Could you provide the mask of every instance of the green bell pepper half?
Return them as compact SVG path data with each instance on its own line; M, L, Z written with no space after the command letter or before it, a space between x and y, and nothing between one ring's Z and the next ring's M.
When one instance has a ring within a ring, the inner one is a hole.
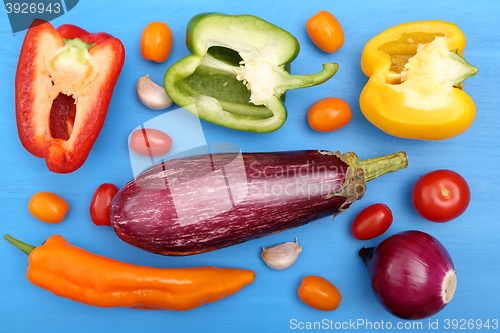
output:
M279 129L284 123L287 117L287 112L284 103L284 95L287 90L308 87L320 84L334 76L338 68L337 63L325 63L321 72L309 75L293 75L289 73L290 64L298 55L300 47L296 38L286 31L260 18L250 15L229 15L214 13L203 13L192 18L187 25L186 44L192 54L173 64L165 73L164 86L167 93L174 102L200 118L219 125L238 130L266 133Z

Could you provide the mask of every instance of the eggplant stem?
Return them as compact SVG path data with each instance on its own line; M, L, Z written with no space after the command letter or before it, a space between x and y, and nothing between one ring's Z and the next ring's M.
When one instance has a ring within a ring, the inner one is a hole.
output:
M364 178L366 182L367 182L385 174L397 171L406 168L408 165L408 160L407 156L405 152L399 152L391 154L377 157L359 161L359 167L363 170L364 174Z
M11 236L7 234L4 236L4 240L5 239L19 249L25 253L29 255L36 247L18 240Z

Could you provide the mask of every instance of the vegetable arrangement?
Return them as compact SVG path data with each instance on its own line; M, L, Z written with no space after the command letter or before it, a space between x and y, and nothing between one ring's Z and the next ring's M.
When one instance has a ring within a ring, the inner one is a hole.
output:
M97 226L111 226L120 239L136 247L161 255L183 256L205 253L295 228L321 218L338 215L364 196L367 182L385 174L407 168L408 160L404 151L361 161L355 154L313 150L249 153L218 153L167 159L148 168L120 189L112 183L100 184L90 200L90 218ZM287 90L319 85L333 77L338 69L337 63L325 63L321 72L309 75L291 75L290 64L299 54L299 42L290 33L255 16L203 13L192 18L187 25L186 44L191 54L166 69L163 88L145 75L137 81L137 97L148 109L163 110L175 103L204 120L236 130L264 133L277 131L288 118L283 96ZM64 25L55 29L47 22L37 22L28 31L21 52L16 75L16 116L21 143L33 155L45 158L49 170L58 173L73 172L83 165L103 125L113 89L124 62L123 44L107 33L91 34L76 26ZM455 25L441 21L421 21L398 25L376 36L366 44L361 57L362 70L369 78L359 100L361 110L368 120L388 134L405 138L433 140L450 138L464 132L474 120L475 104L462 89L462 81L478 72L462 58L466 38ZM205 267L189 268L158 268L137 266L96 255L70 244L61 236L55 235L36 248L6 235L6 239L29 255L28 281L57 295L94 306L151 309L188 310L233 295L254 281L255 273L247 269ZM387 238L376 247L362 248L359 253L368 269L371 287L382 306L397 317L413 320L434 315L450 302L456 290L456 273L450 255L439 241L429 234L414 230L397 233ZM470 203L470 189L465 179L453 170L430 171L415 182L410 201L424 219L435 222L449 222L464 213ZM304 112L311 130L330 133L345 126L353 119L350 106L341 97L325 97ZM306 305L322 311L335 311L343 300L339 290L328 278L306 274L297 290L297 296ZM320 11L306 22L305 29L313 44L326 53L336 53L345 42L341 23L328 11ZM366 207L357 214L351 225L352 236L361 241L377 238L387 232L395 221L390 208L381 202ZM143 31L140 42L141 54L145 60L163 64L170 56L173 40L172 31L165 22L152 22ZM151 127L131 132L128 143L132 153L152 157L164 156L172 150L173 140L168 134ZM27 208L35 218L48 223L60 223L69 211L69 203L53 193L40 191L31 198ZM261 259L272 270L285 270L295 263L303 249L297 240L262 249Z

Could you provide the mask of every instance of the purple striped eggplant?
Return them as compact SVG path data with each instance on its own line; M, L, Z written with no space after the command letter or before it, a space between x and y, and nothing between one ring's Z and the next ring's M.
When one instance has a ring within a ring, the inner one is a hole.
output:
M362 161L352 152L343 154L330 152L306 150L298 151L263 153L218 153L184 157L168 160L150 167L124 186L114 198L111 207L111 222L115 232L124 241L142 249L158 254L178 256L191 255L215 250L303 225L317 219L338 214L364 195L367 182L381 175L408 167L406 154L401 152Z

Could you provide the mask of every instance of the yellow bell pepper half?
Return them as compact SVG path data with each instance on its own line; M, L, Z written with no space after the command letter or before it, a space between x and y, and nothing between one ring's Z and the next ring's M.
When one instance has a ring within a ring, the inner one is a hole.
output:
M466 62L462 56L466 41L465 35L456 25L444 21L433 20L409 22L389 28L373 38L365 45L361 59L362 71L370 78L360 94L360 107L363 114L372 124L391 135L404 138L428 140L441 140L456 136L467 130L474 121L476 110L474 102L471 97L462 90L462 82L467 78L477 73L478 69Z

